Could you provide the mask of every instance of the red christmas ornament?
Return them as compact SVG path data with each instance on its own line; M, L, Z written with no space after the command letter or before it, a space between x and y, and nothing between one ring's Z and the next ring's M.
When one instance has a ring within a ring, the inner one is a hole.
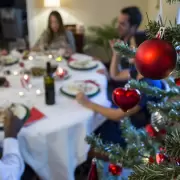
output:
M113 91L112 98L115 104L120 107L123 111L126 111L132 108L137 105L140 100L140 92L137 90L133 89L119 88L118 88Z
M153 125L149 124L145 127L146 131L150 137L156 137L157 136L157 132L155 130L152 126Z
M118 165L113 164L109 164L109 171L113 176L117 176L121 175L122 171L122 167Z
M149 164L153 164L155 161L153 157L151 155L149 158Z
M173 46L169 43L163 40L159 39L152 39L146 41L139 46L136 53L135 64L138 71L145 77L153 79L163 79L170 75L170 74L174 69L176 65L177 57L177 55L176 51Z
M93 159L92 162L91 168L89 173L88 176L88 180L98 180L98 174L97 170L96 159Z
M24 67L24 63L22 61L21 63L20 61L19 66L23 68Z
M166 156L164 154L160 153L156 154L156 160L157 164L161 164L162 163L166 160Z
M180 78L176 78L175 81L176 85L179 86L180 86Z

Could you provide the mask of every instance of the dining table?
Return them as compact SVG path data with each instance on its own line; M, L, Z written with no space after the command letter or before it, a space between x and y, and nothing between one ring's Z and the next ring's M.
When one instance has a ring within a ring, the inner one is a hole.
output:
M70 76L66 79L55 81L55 97L56 103L50 106L45 104L45 98L43 77L34 77L30 76L31 88L27 89L22 86L21 79L21 73L22 67L19 66L19 63L9 66L3 67L3 71L1 70L1 76L4 71L7 70L11 71L11 74L5 76L10 83L10 87L0 88L0 99L1 103L21 103L30 108L35 107L45 115L43 119L23 127L18 135L18 139L20 150L25 161L29 165L30 165L37 175L43 180L75 180L74 173L77 166L86 161L88 152L91 147L85 142L85 137L90 134L104 122L106 118L99 114L91 110L84 107L77 102L75 98L67 96L60 91L60 89L65 83L75 81L94 80L99 86L100 90L98 94L90 98L90 100L98 104L109 108L111 104L107 97L107 89L108 81L106 76L98 73L96 70L106 68L100 61L97 61L97 67L90 70L81 70L73 69L68 66L68 61L64 59L57 61L51 57L44 55L41 60L36 60L37 57L33 54L29 60L24 61L20 59L24 64L24 68L28 69L38 64L45 67L45 62L49 61L58 65L58 67L65 68L68 72ZM71 58L75 59L90 60L94 61L93 57L83 54L74 53ZM3 131L0 131L0 141L2 142L4 135Z

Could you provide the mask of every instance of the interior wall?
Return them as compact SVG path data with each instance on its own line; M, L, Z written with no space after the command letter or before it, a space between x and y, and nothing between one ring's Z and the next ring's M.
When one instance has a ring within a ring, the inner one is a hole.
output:
M134 0L112 0L114 1L106 0L61 0L61 8L56 9L61 13L65 24L82 24L86 27L93 25L99 25L109 23L112 19L118 15L120 10L124 7L134 5L138 6L141 10L143 14L144 18L145 17L141 26L141 29L143 29L146 23L146 19L145 15L147 11L147 2L144 0L136 0L134 3ZM43 1L41 0L27 0L28 17L29 25L29 37L30 45L32 46L45 28L46 28L47 24L47 19L49 14L52 9L48 9L43 7Z

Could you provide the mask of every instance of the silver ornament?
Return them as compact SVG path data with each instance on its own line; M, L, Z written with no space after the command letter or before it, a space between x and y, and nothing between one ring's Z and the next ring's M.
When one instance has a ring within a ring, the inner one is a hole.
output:
M168 123L168 119L166 115L162 112L161 111L157 111L151 114L151 124L156 131L159 132L160 130L165 128L165 127Z

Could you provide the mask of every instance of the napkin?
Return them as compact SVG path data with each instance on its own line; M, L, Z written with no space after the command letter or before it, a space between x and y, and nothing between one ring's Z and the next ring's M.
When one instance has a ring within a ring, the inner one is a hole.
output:
M44 114L34 107L30 110L30 115L29 120L28 118L24 125L25 126L27 126L40 120L44 118L46 116Z
M71 57L68 59L68 62L74 61L75 59Z

